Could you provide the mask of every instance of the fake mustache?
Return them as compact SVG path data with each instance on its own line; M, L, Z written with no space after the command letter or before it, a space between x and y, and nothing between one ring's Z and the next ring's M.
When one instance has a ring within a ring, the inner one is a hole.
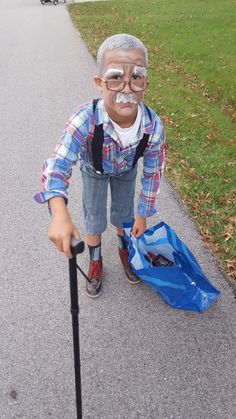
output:
M131 103L136 104L138 103L136 97L136 95L132 93L127 94L119 92L116 96L116 103Z

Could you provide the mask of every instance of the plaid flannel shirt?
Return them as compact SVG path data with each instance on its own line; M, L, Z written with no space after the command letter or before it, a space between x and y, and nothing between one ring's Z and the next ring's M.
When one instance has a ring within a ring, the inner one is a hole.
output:
M141 179L142 187L138 203L137 211L139 216L146 217L153 215L156 211L155 205L159 191L164 168L165 144L165 138L163 125L159 117L150 108L151 116L151 121L143 103L140 104L142 113L142 118L136 141L124 148L122 146L115 130L104 107L103 99L99 99L94 116L92 102L81 105L72 116L67 124L51 158L44 160L42 178L43 192L36 193L34 196L35 201L39 203L44 203L56 196L64 197L67 203L68 197L67 189L69 185L69 180L72 174L72 166L76 164L78 160L82 160L88 164L92 165L91 141L93 137L94 124L98 125L103 123L104 134L103 153L103 165L104 173L110 174L118 176L131 169L137 146L145 133L149 134L148 144L144 153L143 160L143 170Z

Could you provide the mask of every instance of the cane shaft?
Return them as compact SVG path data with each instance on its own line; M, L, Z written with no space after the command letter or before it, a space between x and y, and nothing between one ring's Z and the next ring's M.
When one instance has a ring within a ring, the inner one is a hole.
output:
M77 419L82 419L82 406L81 383L80 358L79 332L79 323L78 318L79 314L78 297L77 276L76 257L75 255L72 259L69 259L69 267L70 285L71 307L72 320L73 336L74 360L75 382L76 397Z

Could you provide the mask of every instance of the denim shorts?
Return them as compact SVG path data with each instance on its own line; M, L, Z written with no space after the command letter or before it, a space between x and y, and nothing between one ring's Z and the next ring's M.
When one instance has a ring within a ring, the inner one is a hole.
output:
M108 185L110 186L111 196L110 218L111 224L117 227L122 227L122 223L128 221L132 221L134 216L134 205L135 187L137 171L137 165L129 171L121 175L117 176L109 174L98 174L92 166L86 163L82 162L80 168L82 177L83 189L83 206L85 230L86 234L93 235L100 235L106 230L107 224L107 203Z

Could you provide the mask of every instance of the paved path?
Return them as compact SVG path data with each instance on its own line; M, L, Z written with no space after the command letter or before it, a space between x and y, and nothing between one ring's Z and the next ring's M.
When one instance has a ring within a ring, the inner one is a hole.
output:
M95 69L94 62L73 26L64 4L41 6L37 0L2 0L0 6L0 46L1 52L0 75L1 84L0 105L1 131L1 236L0 256L1 270L0 293L0 419L7 419L71 419L75 418L73 361L67 260L47 241L48 216L46 207L32 203L32 194L38 190L42 160L51 153L67 119L78 104L92 98L97 93L90 81ZM83 279L79 285L83 398L84 419L124 419L235 419L235 411L233 406L235 377L235 305L233 295L212 256L205 250L194 224L170 186L164 184L160 206L160 217L173 226L190 247L213 283L222 290L222 297L203 315L172 310L145 286L131 286L125 280L117 255L115 233L110 227L106 233L103 253L106 271L104 292L98 300L92 301L85 296ZM71 187L71 205L74 222L81 227L82 221L78 171L75 172ZM86 269L87 257L85 253L80 259L81 265ZM158 222L157 216L151 223Z

